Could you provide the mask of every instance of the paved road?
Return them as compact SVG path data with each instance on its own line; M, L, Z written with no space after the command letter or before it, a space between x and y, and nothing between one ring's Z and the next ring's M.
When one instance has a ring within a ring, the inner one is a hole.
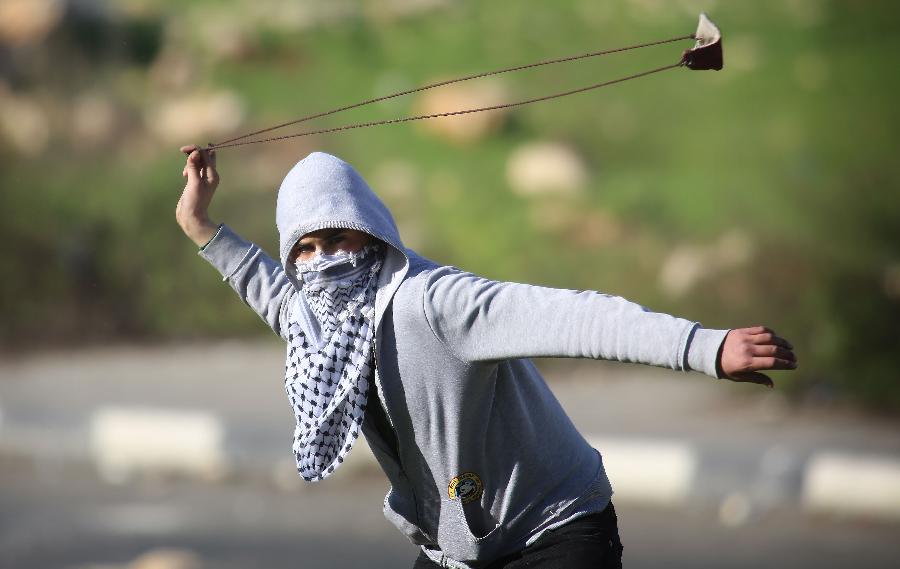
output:
M255 484L201 484L189 481L147 481L118 486L101 483L90 472L38 470L33 465L6 463L0 464L0 562L2 568L55 569L124 568L141 555L164 548L175 548L196 554L196 569L326 568L410 568L416 551L381 517L380 506L385 484L380 477L348 479L292 492ZM792 510L773 510L737 528L720 525L715 511L693 506L680 509L656 509L624 504L618 505L626 568L757 568L761 567L888 568L900 557L900 526L812 518ZM181 569L176 565L159 565L157 569Z
M0 363L0 567L117 567L156 547L175 547L194 552L201 567L408 567L415 553L379 514L385 483L380 473L354 466L354 455L329 483L301 487L286 460L292 418L281 388L282 350L278 344L227 343L179 347L127 348L53 353ZM799 498L808 458L824 451L897 459L900 455L899 425L848 413L790 409L776 392L633 366L571 363L546 365L554 391L583 432L613 440L667 441L691 450L696 462L688 491L678 496L681 506L630 501L620 492L617 502L628 567L845 567L887 567L900 557L900 522L805 513ZM226 427L223 444L235 467L232 475L216 483L146 474L114 485L97 476L91 419L99 409L138 407L208 413ZM623 490L630 480L613 478L613 484Z

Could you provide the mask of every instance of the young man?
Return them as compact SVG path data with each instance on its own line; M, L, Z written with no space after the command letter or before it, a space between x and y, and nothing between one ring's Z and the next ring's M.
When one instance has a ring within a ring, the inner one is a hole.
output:
M773 386L763 370L796 368L792 346L765 327L711 331L689 321L649 311L621 298L601 294L496 282L427 260L404 247L389 211L350 165L323 152L308 155L290 171L279 189L276 212L280 246L278 262L207 215L218 180L214 157L194 147L185 147L187 183L175 213L181 227L244 300L287 342L285 390L297 417L293 448L299 473L307 480L322 480L343 462L361 430L392 485L384 503L384 515L422 551L414 567L538 567L545 568L620 567L621 551L609 484L600 455L577 431L528 357L581 357L643 363Z

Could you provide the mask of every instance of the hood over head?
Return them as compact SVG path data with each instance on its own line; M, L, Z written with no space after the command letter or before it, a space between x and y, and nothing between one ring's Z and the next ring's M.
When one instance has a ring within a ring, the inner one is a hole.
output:
M307 233L326 228L348 228L365 232L388 244L405 257L404 249L397 227L389 210L352 166L337 157L321 152L313 152L295 165L286 176L279 189L276 210L276 223L280 238L280 260L290 279L297 285L296 268L287 260L290 252L296 242Z

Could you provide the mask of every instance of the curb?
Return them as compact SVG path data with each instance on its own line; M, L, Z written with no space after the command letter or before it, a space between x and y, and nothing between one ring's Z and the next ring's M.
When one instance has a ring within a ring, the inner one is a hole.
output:
M851 516L867 516L900 520L900 461L874 456L857 456L832 452L824 452L817 454L807 465L803 496L803 504L809 511L843 514Z
M794 501L806 512L900 522L900 460L893 456L859 455L824 450L812 453L805 460L779 461L780 468L772 469L773 456L794 456L785 448L770 449L756 457L743 457L755 468L741 468L739 478L734 476L734 465L711 459L688 441L676 440L586 435L588 442L600 451L618 502L642 504L657 507L676 507L695 500L718 504L720 521L726 525L742 525L757 511ZM291 491L304 487L289 454L276 447L262 448L231 432L219 416L208 411L146 407L110 406L95 409L82 427L58 432L17 427L4 422L4 413L0 407L0 456L29 457L35 460L70 460L91 465L103 481L120 484L141 476L172 475L216 483L230 477L261 480ZM359 439L351 457L337 473L345 477L378 471L378 465L363 437ZM724 480L713 488L709 480Z
M630 439L587 436L588 443L600 452L607 475L612 480L616 501L632 501L664 506L674 506L685 502L692 493L692 487L699 464L697 453L687 443L650 439Z

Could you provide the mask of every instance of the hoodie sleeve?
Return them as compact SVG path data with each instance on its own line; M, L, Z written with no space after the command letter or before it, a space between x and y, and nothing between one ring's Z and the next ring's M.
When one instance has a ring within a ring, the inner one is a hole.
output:
M289 281L280 263L269 256L256 245L240 237L223 223L213 238L199 251L199 255L215 267L238 294L271 328L283 338L287 339L288 319L289 313L295 301L296 289Z
M592 291L564 290L513 283L496 282L450 268L443 268L432 273L424 289L425 315L436 337L460 360L470 362L532 357L577 357L639 363L686 371L695 370L717 378L718 349L728 331L703 329L698 323L651 311L623 298Z

